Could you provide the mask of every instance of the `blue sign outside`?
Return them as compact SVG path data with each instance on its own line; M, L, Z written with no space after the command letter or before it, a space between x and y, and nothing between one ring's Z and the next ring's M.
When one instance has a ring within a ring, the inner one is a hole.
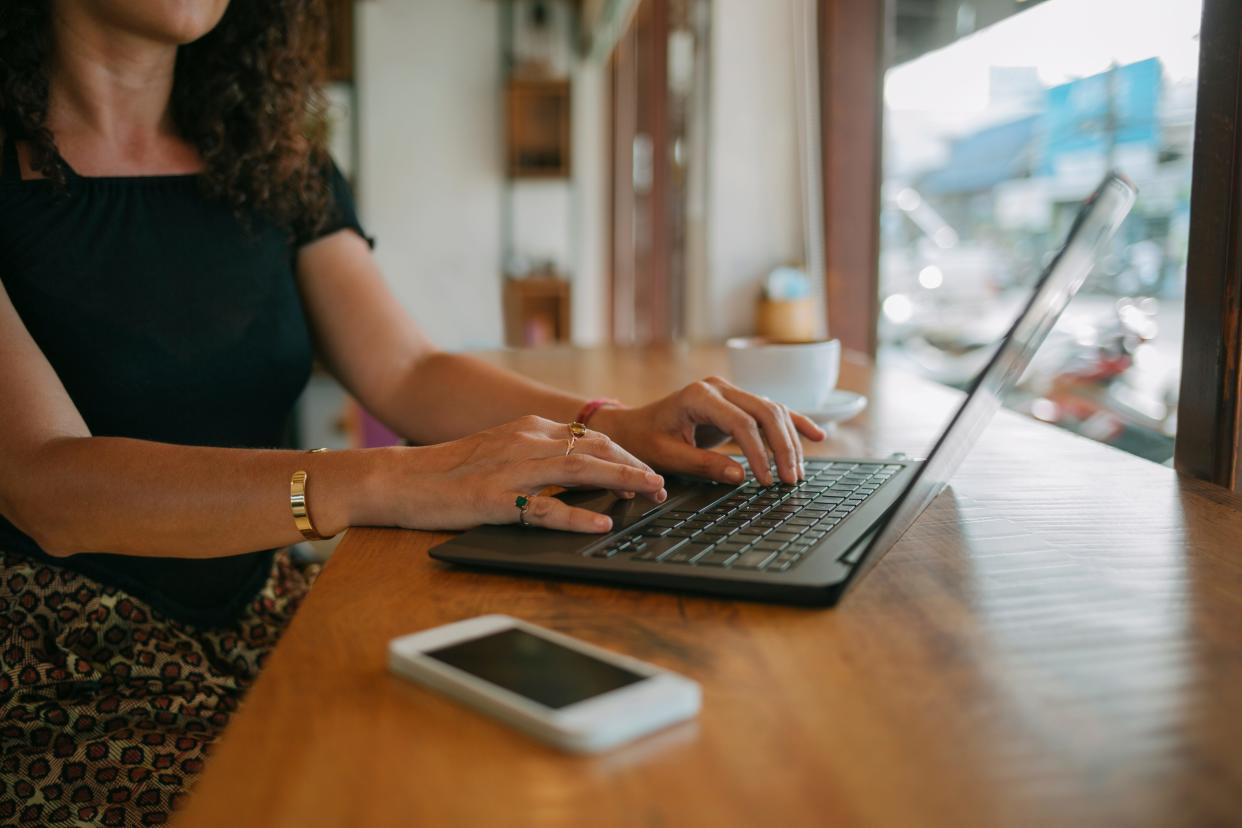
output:
M1158 108L1162 84L1162 66L1156 57L1050 88L1047 93L1047 108L1044 115L1044 137L1039 172L1051 175L1056 158L1065 154L1092 153L1103 155L1107 150L1110 139L1117 146L1138 144L1158 148L1160 138Z

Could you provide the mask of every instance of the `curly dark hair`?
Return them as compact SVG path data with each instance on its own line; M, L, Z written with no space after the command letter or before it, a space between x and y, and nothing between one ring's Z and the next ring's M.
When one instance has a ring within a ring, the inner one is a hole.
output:
M182 137L198 149L207 167L202 178L205 194L229 204L242 217L258 212L293 235L313 232L326 222L331 199L324 171L329 163L326 148L326 107L321 85L326 45L323 0L233 0L212 32L178 50L171 104L172 117ZM32 166L63 189L66 185L66 170L46 123L49 91L48 71L53 45L50 0L4 0L0 5L0 124L11 139L25 140L32 146Z

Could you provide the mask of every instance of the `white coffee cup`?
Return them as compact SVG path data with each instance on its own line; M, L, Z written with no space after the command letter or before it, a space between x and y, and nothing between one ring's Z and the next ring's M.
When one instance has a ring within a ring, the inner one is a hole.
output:
M783 403L794 410L809 413L823 410L838 381L841 350L839 339L805 342L781 342L759 337L735 337L726 341L732 382L747 391Z

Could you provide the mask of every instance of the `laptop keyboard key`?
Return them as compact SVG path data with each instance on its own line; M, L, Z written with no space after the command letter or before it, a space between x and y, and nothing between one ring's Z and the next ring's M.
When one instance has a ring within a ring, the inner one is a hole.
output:
M662 563L690 563L691 558L701 553L701 549L681 546L659 560Z
M734 569L762 569L764 565L777 556L776 551L760 550L754 550L741 555L733 565Z
M703 554L709 552L715 548L715 543L700 542L696 540L688 542L685 548L690 556L690 560L695 560Z
M655 514L650 522L631 535L615 539L588 554L594 557L609 558L620 555L639 561L701 565L784 572L813 551L842 520L881 488L887 480L904 467L895 465L845 463L813 460L805 462L810 478L797 484L762 487L752 481L700 511L671 510Z
M685 541L681 539L667 537L646 539L641 548L631 559L648 561L659 559L670 551L682 545Z

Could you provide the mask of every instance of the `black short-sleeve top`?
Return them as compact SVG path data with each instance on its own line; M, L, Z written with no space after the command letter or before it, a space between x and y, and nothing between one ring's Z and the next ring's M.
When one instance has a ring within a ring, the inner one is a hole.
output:
M330 221L314 236L296 238L257 215L240 219L229 206L203 196L199 175L88 178L69 171L63 190L44 179L22 179L13 141L5 140L0 157L0 280L29 332L57 374L94 436L116 436L186 445L259 448L277 446L311 370L312 342L293 267L299 246L346 227L363 236L348 185L335 165L325 170L333 198ZM138 596L171 617L201 626L227 625L255 597L270 570L272 550L208 559L182 559L170 548L168 557L134 557L93 550L54 561ZM0 515L0 550L46 559L36 543Z

